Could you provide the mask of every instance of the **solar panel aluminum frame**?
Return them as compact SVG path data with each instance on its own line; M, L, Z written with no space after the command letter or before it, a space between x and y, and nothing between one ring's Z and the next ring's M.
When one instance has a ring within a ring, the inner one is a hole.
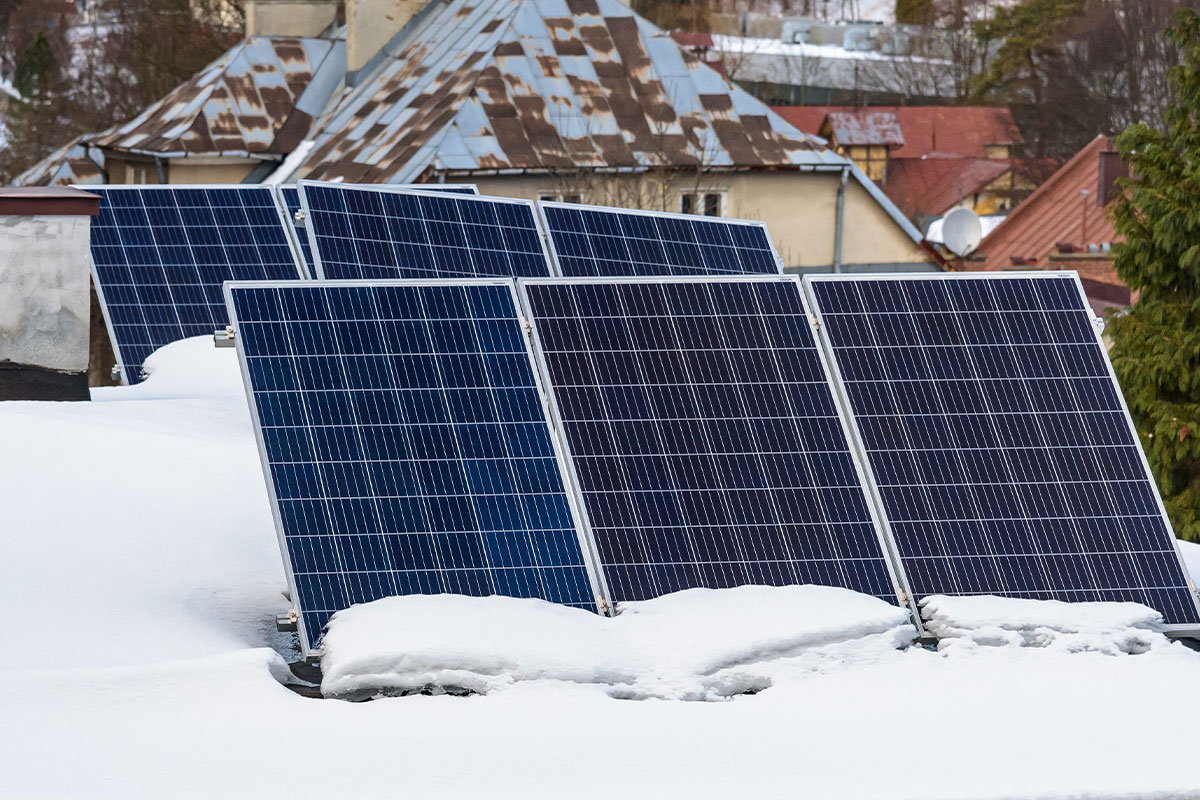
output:
M583 210L617 214L627 214L670 218L691 221L712 221L761 228L772 253L779 274L785 274L784 264L770 236L766 223L761 221L722 217L707 217L698 215L637 209L627 209L604 206L539 200L536 204L537 208L537 217L543 231L551 257L551 261L555 275L565 277L560 262L549 223L544 209L548 207L576 210ZM695 276L635 276L638 277L706 277L702 275ZM735 274L729 274L733 277L740 277ZM756 273L745 273L750 276Z
M439 198L451 197L468 198L478 201L497 203L509 203L529 206L532 211L532 216L549 272L554 275L557 270L556 262L551 259L547 246L547 237L541 219L538 215L534 201L525 199L497 197L477 194L471 195L466 194L458 195L442 191L417 190L405 188L401 185L379 184L343 184L317 181L301 180L296 185L299 190L301 208L305 216L305 230L309 241L313 259L313 278L323 280L330 280L325 275L316 241L316 234L308 223L311 213L304 186L330 186L365 191L374 191ZM473 278L415 278L399 280L473 280ZM502 278L507 281L513 278Z
M299 594L285 532L279 510L279 502L270 468L263 432L252 390L248 362L242 337L236 335L238 322L232 300L232 290L239 289L293 287L299 286L360 288L394 286L403 287L505 285L511 293L515 312L521 326L535 384L549 431L564 489L599 613L611 617L613 611L589 529L582 524L583 510L573 491L568 472L569 461L564 445L551 417L547 391L537 365L527 323L513 280L505 278L481 278L477 279L432 279L310 280L301 282L255 281L226 281L223 291L235 333L234 339L241 374L278 541L284 564L290 599L297 614L297 629L304 659L319 659L322 651L310 649L308 634L299 604Z
M878 505L879 517L892 552L896 552L897 562L902 565L888 516L884 512L880 490L866 454L864 440L850 405L848 392L833 352L832 344L825 331L824 320L812 285L820 282L911 280L935 281L942 280L1057 279L1068 277L1074 281L1084 308L1091 318L1094 336L1120 403L1131 438L1135 444L1146 477L1152 488L1158 509L1164 521L1192 599L1200 616L1200 596L1191 577L1145 453L1102 337L1102 322L1091 309L1077 271L1061 270L1026 270L1020 271L986 272L936 273L884 273L804 275L802 280L806 301L815 316L821 348L826 354L836 388L835 399L850 421L857 457L864 468L869 497L873 505ZM1200 638L1200 625L1164 625L1165 632L1170 636Z
M793 284L810 324L816 352L825 375L847 444L847 448L866 501L882 554L900 606L909 611L911 620L921 636L926 636L926 631L918 609L914 603L907 576L889 535L884 535L883 516L866 484L867 470L850 430L852 419L832 382L831 362L814 327L815 320L810 302L801 289L799 275L775 275L654 276L525 278L516 280L521 302L521 311L527 323L537 364L538 378L549 397L552 432L561 439L560 446L565 455L572 505L578 509L602 579L603 571L583 495L582 486L575 469L574 461L537 325L533 323L532 307L527 286L540 284L545 285L647 283L765 282L788 282ZM605 597L609 596L605 583Z
M259 184L119 184L96 187L75 185L71 187L85 191L93 191L98 188L107 191L118 190L127 191L206 190L239 190L265 188ZM114 353L116 364L119 368L120 383L124 386L131 385L127 375L117 339L95 263L89 248L89 261L90 273ZM298 279L304 280L309 277L297 241L290 235L291 227L288 222L285 207L276 191L267 186L270 190L296 267Z
M306 262L300 240L296 221L291 213L289 213L288 207L283 195L284 184L271 185L271 190L278 208L283 217L289 240L299 263L303 265L305 273L305 280L313 277L310 271L310 266Z

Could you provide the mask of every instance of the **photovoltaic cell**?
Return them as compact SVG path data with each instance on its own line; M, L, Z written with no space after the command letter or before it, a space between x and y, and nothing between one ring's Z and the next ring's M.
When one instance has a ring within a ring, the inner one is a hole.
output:
M142 363L157 348L186 337L208 334L229 324L221 289L225 280L298 279L302 274L270 186L182 187L156 186L134 187L90 186L87 190L101 196L100 213L91 223L91 254L95 281L124 381L132 385L142 380Z
M737 274L780 274L782 267L763 223L688 215L633 211L540 201L539 205L560 275L567 277L675 276Z
M1075 601L1134 601L1159 609L1169 624L1194 626L1200 619L1176 546L1084 296L1073 274L1046 273L1038 275L805 279L818 309L822 334L830 346L885 515L915 597L982 594Z
M328 617L347 606L393 595L446 593L532 597L596 610L597 603L517 308L509 281L428 283L318 282L288 284L228 284L227 293L282 542L290 570L306 653L315 650Z
M532 204L527 201L431 192L399 191L377 187L301 182L300 191L318 276L329 279L524 277L549 276L550 270Z
M772 279L562 280L520 282L610 596L616 601L640 600L691 587L721 588L746 584L782 585L812 583L845 587L897 602L897 591L832 392L821 355L814 342L797 279L778 277Z
M313 264L311 245L305 230L296 226L295 214L301 209L299 190L298 186L289 184L277 186L281 198L285 208L289 228L301 250L306 265L311 268ZM419 184L410 186L391 185L392 189L407 188L414 188L427 191L445 192L457 194L478 195L477 187L470 184Z

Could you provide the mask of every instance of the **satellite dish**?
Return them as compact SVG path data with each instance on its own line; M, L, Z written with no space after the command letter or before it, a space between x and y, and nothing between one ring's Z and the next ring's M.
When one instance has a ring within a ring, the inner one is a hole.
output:
M944 244L950 251L959 256L966 256L975 250L979 245L982 238L982 225L980 220L973 210L965 207L958 207L953 209L944 216L942 222L942 239Z

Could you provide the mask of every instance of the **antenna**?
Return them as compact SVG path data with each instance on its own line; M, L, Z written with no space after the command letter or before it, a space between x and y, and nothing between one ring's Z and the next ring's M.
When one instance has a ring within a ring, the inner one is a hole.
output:
M953 209L944 216L942 222L942 239L944 244L950 251L959 256L967 256L978 247L982 239L982 225L978 216L969 208L960 206Z

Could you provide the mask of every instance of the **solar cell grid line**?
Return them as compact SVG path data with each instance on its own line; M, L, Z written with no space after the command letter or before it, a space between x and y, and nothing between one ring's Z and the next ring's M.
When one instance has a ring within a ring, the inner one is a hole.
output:
M311 269L313 264L311 245L306 231L297 228L295 216L301 209L299 189L296 184L277 184L276 189L285 212L289 230L304 259L305 265ZM379 188L406 189L417 189L429 191L471 195L478 195L477 187L473 184L390 184Z
M538 210L548 236L550 252L559 275L566 277L616 277L760 274L775 275L783 272L783 264L775 250L764 223L755 221L539 201Z
M531 201L392 188L388 186L349 185L300 181L300 194L317 277L328 279L449 278L550 276L550 264Z
M858 443L865 455L868 482L882 507L883 517L917 599L933 594L989 594L1070 601L1111 600L1141 602L1160 611L1171 630L1200 628L1196 595L1078 277L1072 272L882 276L808 276L805 282Z
M319 652L322 630L332 614L348 606L393 595L447 593L533 597L593 610L607 608L604 592L564 479L562 454L552 432L510 279L465 281L331 281L230 283L225 287L254 425L306 655Z
M812 583L845 587L899 603L903 588L875 521L827 374L824 357L814 340L797 277L728 277L678 278L524 279L519 284L556 425L563 435L569 472L613 602L645 599L692 587L720 588L748 584L782 585Z
M140 383L143 362L155 349L179 339L210 333L228 323L220 285L230 279L298 279L305 276L272 190L265 186L91 186L86 189L101 196L100 214L92 220L90 249L92 276L124 384Z

